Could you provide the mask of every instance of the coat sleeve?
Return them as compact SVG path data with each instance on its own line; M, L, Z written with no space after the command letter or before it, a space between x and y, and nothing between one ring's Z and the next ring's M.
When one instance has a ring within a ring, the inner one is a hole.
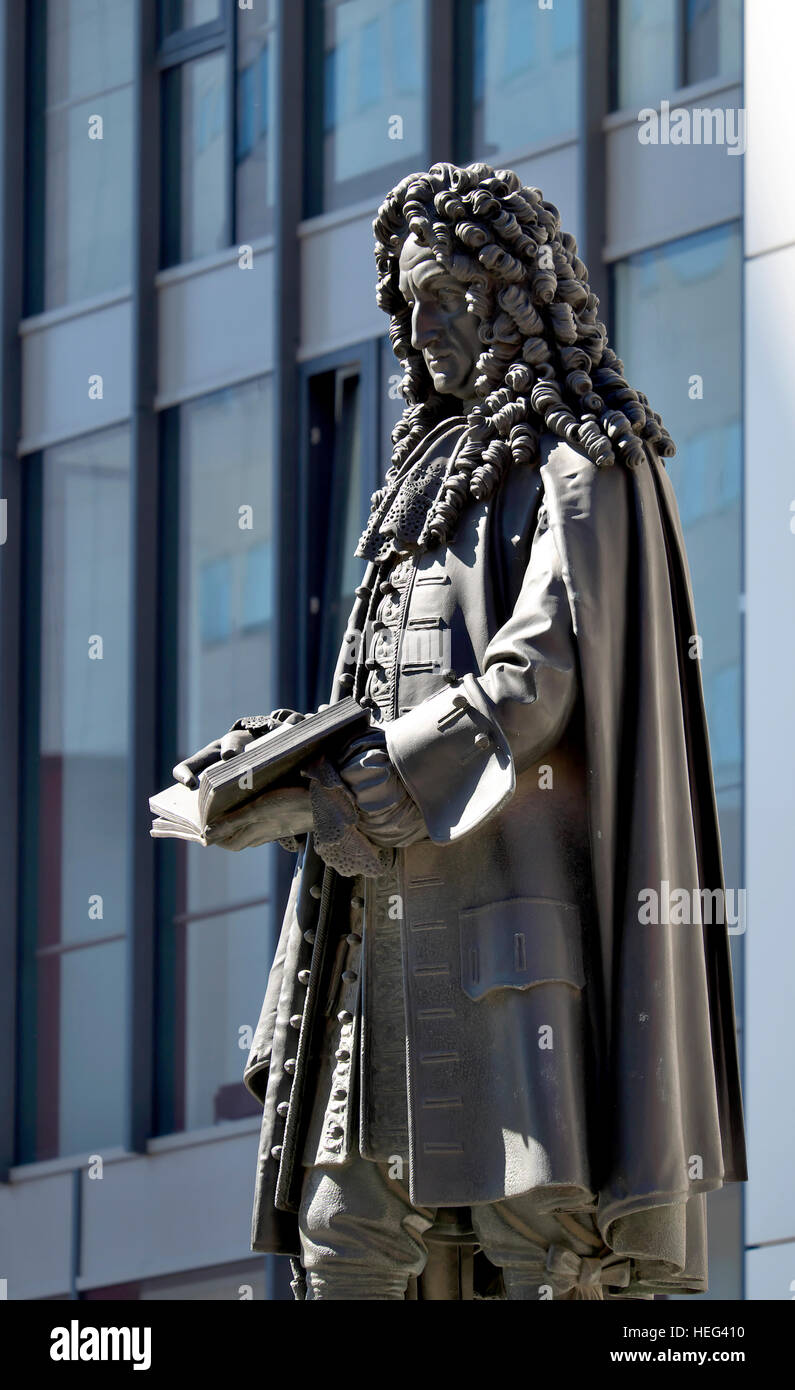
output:
M469 673L385 726L389 756L422 813L431 840L438 845L454 841L471 832L502 808L514 792L517 776L557 744L574 710L578 686L576 649L570 608L559 555L551 529L536 534L520 592L512 614L487 645L480 673Z

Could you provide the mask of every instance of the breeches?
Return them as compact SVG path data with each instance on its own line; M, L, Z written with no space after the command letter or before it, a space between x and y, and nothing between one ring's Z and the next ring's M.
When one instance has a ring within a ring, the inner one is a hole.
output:
M307 1299L384 1301L405 1299L409 1280L423 1273L438 1209L413 1207L404 1184L390 1177L387 1166L355 1156L343 1164L306 1169L299 1218L303 1265L307 1273ZM629 1281L629 1263L605 1250L590 1212L556 1213L540 1211L538 1193L469 1208L476 1242L492 1264L502 1271L507 1300L537 1301L551 1299L601 1299L619 1296Z

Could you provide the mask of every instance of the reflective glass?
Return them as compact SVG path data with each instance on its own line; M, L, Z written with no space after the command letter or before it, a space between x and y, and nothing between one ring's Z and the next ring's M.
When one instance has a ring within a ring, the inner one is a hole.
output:
M43 302L30 307L49 309L129 286L131 273L133 133L133 0L67 0L47 6L45 103L42 124L34 123L33 132L44 131Z
M165 204L166 245L163 250L163 260L167 265L191 260L223 249L228 243L228 166L227 67L224 52L219 52L181 65L169 71L165 81L165 143L163 193Z
M49 104L73 100L133 82L135 0L58 0L54 2L47 5L47 99Z
M46 123L47 159L46 171L45 306L50 309L130 285L131 274L132 178L132 86L50 111ZM90 131L101 132L91 139Z
M222 0L161 0L161 26L164 36L219 19L221 15Z
M677 53L680 0L618 0L617 20L618 76L616 99L619 108L654 106L682 86L724 76L740 76L742 0L685 0L682 12L684 28L681 56Z
M396 168L408 172L422 162L425 148L425 42L426 0L324 0L325 30L322 78L323 88L322 155L324 207L331 208L358 200L388 184Z
M740 74L741 64L741 42L742 0L687 0L686 19L686 64L685 83L694 83L720 75Z
M618 76L617 105L619 109L656 105L663 97L669 97L679 84L678 79L676 49L676 13L679 0L618 0L617 22Z
M267 234L272 229L275 169L272 154L272 140L276 123L275 42L275 5L272 0L259 0L252 10L237 10L237 91L236 172L236 240L240 242Z
M717 792L728 809L742 776L741 700L742 696L740 595L741 589L741 246L738 228L727 225L638 254L616 267L616 349L625 363L630 383L648 394L676 442L679 453L667 463L680 509L694 589L699 634L703 640L702 669ZM736 833L727 826L727 842L735 843Z
M24 1156L41 1158L122 1142L125 1027L125 976L128 886L126 851L129 838L127 798L130 607L129 433L123 428L47 450L43 460L39 735L37 924L34 938L29 922L24 929L35 955L35 1022L23 1019L23 1030L37 1052L35 1151Z
M273 671L274 549L276 530L273 513L272 386L268 378L209 395L179 407L177 629L177 757L182 757L223 734L240 715L268 713L278 701ZM175 920L164 924L171 975L170 994L160 1002L175 1040L159 1063L167 1070L172 1100L169 1128L195 1128L254 1111L254 1104L240 1084L246 1052L240 1041L257 1022L269 961L272 906L262 901L270 895L275 850L269 845L236 853L179 844Z
M578 102L579 0L555 0L554 6L548 9L520 0L474 0L473 19L472 157L494 163L498 158L518 154L531 147L576 131Z

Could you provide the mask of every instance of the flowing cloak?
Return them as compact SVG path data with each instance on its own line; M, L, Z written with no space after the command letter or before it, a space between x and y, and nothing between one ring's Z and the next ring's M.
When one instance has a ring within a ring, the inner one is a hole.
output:
M543 500L562 565L578 659L587 765L589 834L597 947L590 964L596 1099L604 1138L596 1188L598 1228L610 1248L645 1260L647 1269L692 1270L682 1287L703 1288L704 1193L747 1176L728 934L725 920L644 924L638 910L650 891L685 888L691 898L723 891L722 861L699 664L691 655L696 629L682 533L672 486L652 446L640 466L596 468L577 448L544 435L540 461ZM296 873L257 1031L243 1078L263 1107L251 1241L253 1249L296 1255L301 1252L296 1218L301 1186L300 1137L311 1092L327 941L344 928L347 883L321 864L309 838ZM389 746L411 791L413 770L421 768L453 695L446 688L424 702L426 717L417 723L415 710L393 723L396 730L410 720L409 736ZM481 777L473 761L469 776L480 779L480 817L509 806L515 780L513 764L495 753ZM439 784L420 799L442 865L447 843L464 833L477 839L476 823L445 825L446 789ZM348 628L361 629L368 604L359 597ZM344 652L337 667L331 699L343 695ZM449 800L470 806L478 802L475 787ZM311 968L308 989L296 985L297 973ZM463 682L477 701L477 672ZM375 567L370 564L361 591L365 595ZM421 1200L431 1206L435 1194L423 1190Z

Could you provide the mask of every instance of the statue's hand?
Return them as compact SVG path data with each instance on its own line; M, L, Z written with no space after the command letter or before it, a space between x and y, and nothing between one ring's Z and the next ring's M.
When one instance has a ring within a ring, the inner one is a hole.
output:
M236 851L281 839L306 834L312 827L313 821L309 791L303 788L282 788L266 792L240 809L230 813L212 830L208 843Z
M247 716L239 718L227 733L174 766L172 773L175 780L191 789L196 789L199 784L199 774L212 764L220 760L226 760L236 755L252 740L274 730L284 724L293 724L305 719L303 714L287 709L277 709L267 716Z

